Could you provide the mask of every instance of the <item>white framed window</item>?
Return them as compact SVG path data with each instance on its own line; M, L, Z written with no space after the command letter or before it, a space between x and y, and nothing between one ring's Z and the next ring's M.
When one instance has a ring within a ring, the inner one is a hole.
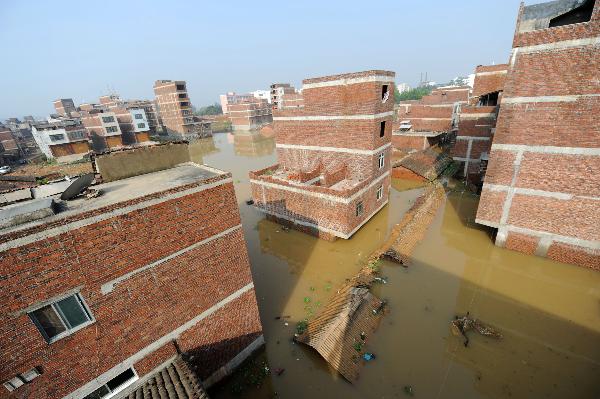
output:
M135 114L135 119L143 119L143 115L141 114Z
M49 344L71 334L95 321L89 309L80 294L76 293L34 310L28 314L42 335Z
M379 169L382 169L385 165L385 154L383 153L381 153L378 158L378 165Z
M144 128L147 126L143 123L138 123L137 126L139 128Z
M118 130L119 129L115 126L108 126L107 128L106 126L106 131L109 133L117 132Z
M130 367L101 386L91 393L82 398L85 399L105 399L110 398L116 395L123 390L128 386L134 383L139 378L136 372L133 367Z
M377 189L376 196L376 200L378 201L382 199L383 195L383 186L381 186Z
M106 117L102 117L102 121L105 123L109 123L114 122L114 118L113 116L110 116Z
M356 208L356 216L358 217L362 215L364 211L364 206L362 201L361 201L357 203Z

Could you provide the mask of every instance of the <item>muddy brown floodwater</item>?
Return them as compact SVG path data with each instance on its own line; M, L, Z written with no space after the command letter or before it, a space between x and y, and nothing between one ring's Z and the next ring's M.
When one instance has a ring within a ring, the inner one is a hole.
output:
M495 247L486 231L474 223L478 197L467 193L452 193L414 253L412 265L408 269L383 261L382 274L388 277L388 284L374 286L374 294L389 301L389 311L374 336L369 339L366 350L378 356L362 368L359 382L351 385L328 367L325 361L309 348L291 342L297 322L318 312L337 286L356 273L372 251L382 243L393 225L399 221L422 191L411 182L394 181L389 204L350 239L327 242L296 231L285 231L243 202L251 196L247 172L275 163L274 140L258 136L240 139L231 134L216 134L213 138L194 143L191 150L196 160L232 172L250 258L267 348L253 362L267 361L271 369L286 369L281 375L271 372L257 388L247 386L257 381L246 368L210 392L213 398L409 398L408 385L416 398L600 398L600 273ZM501 342L472 333L469 347L465 348L462 339L453 335L449 326L454 315L467 313L500 330L504 337ZM276 321L277 315L290 317Z

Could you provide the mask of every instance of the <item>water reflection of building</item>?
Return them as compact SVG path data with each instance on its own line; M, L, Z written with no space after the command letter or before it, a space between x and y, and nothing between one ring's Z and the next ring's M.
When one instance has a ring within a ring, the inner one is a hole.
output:
M266 137L260 133L252 132L247 133L237 133L233 135L234 141L234 150L236 155L252 157L259 157L272 154L275 148L275 139Z
M203 138L190 141L188 147L191 161L199 164L203 164L203 156L204 156L221 151L215 146L214 140L211 136L207 138Z

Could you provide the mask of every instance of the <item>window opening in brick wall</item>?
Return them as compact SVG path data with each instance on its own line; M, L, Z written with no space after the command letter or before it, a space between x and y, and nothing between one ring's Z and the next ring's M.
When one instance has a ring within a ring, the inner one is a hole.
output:
M380 137L384 137L385 133L385 125L386 125L385 121L381 121L383 122L380 122Z
M110 380L105 384L101 386L93 392L85 396L83 399L106 399L114 396L136 381L138 378L137 374L133 368L131 367Z
M478 106L495 106L498 104L499 92L493 92L480 96L478 103Z
M385 165L385 157L384 153L382 153L379 155L378 164L379 169L382 169Z
M47 342L51 343L70 334L91 323L94 321L89 310L85 304L80 294L74 294L42 307L28 314Z
M595 2L595 0L589 0L577 8L551 19L549 23L550 28L585 22L590 22Z
M362 215L364 211L364 209L363 202L361 201L357 203L356 208L356 216L358 217Z
M384 103L388 100L389 96L389 85L382 85L382 94L381 92L382 103Z
M383 186L381 186L377 189L376 196L377 201L381 200L381 199L383 196Z

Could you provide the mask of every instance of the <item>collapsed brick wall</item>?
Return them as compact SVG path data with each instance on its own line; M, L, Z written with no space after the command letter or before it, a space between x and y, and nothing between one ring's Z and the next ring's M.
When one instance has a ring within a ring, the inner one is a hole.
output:
M216 304L252 283L249 260L241 228L234 229L241 223L232 183L228 182L209 189L162 202L56 235L13 247L1 253L0 304L4 310L0 318L0 378L5 381L33 367L42 367L43 375L7 395L11 398L62 398L196 317ZM182 350L196 355L201 362L200 373L204 378L216 371L262 333L253 286L235 300L182 333L176 340ZM51 344L47 343L23 309L57 296L77 287L95 319L94 323ZM174 349L166 344L133 364L141 378L174 354ZM101 287L106 283L227 230L231 231L149 269L140 272L117 284L111 292L103 292ZM42 232L54 225L35 227L29 234ZM8 243L20 235L2 236L1 242ZM91 212L78 218L91 217L96 213ZM129 204L115 204L113 210Z
M600 183L597 177L600 172L600 125L597 117L600 113L600 82L597 78L600 67L600 2L596 2L591 21L556 27L526 30L530 23L523 20L524 8L520 11L506 83L477 216L477 222L498 229L496 244L565 262L600 269L600 231L597 224L600 219Z

